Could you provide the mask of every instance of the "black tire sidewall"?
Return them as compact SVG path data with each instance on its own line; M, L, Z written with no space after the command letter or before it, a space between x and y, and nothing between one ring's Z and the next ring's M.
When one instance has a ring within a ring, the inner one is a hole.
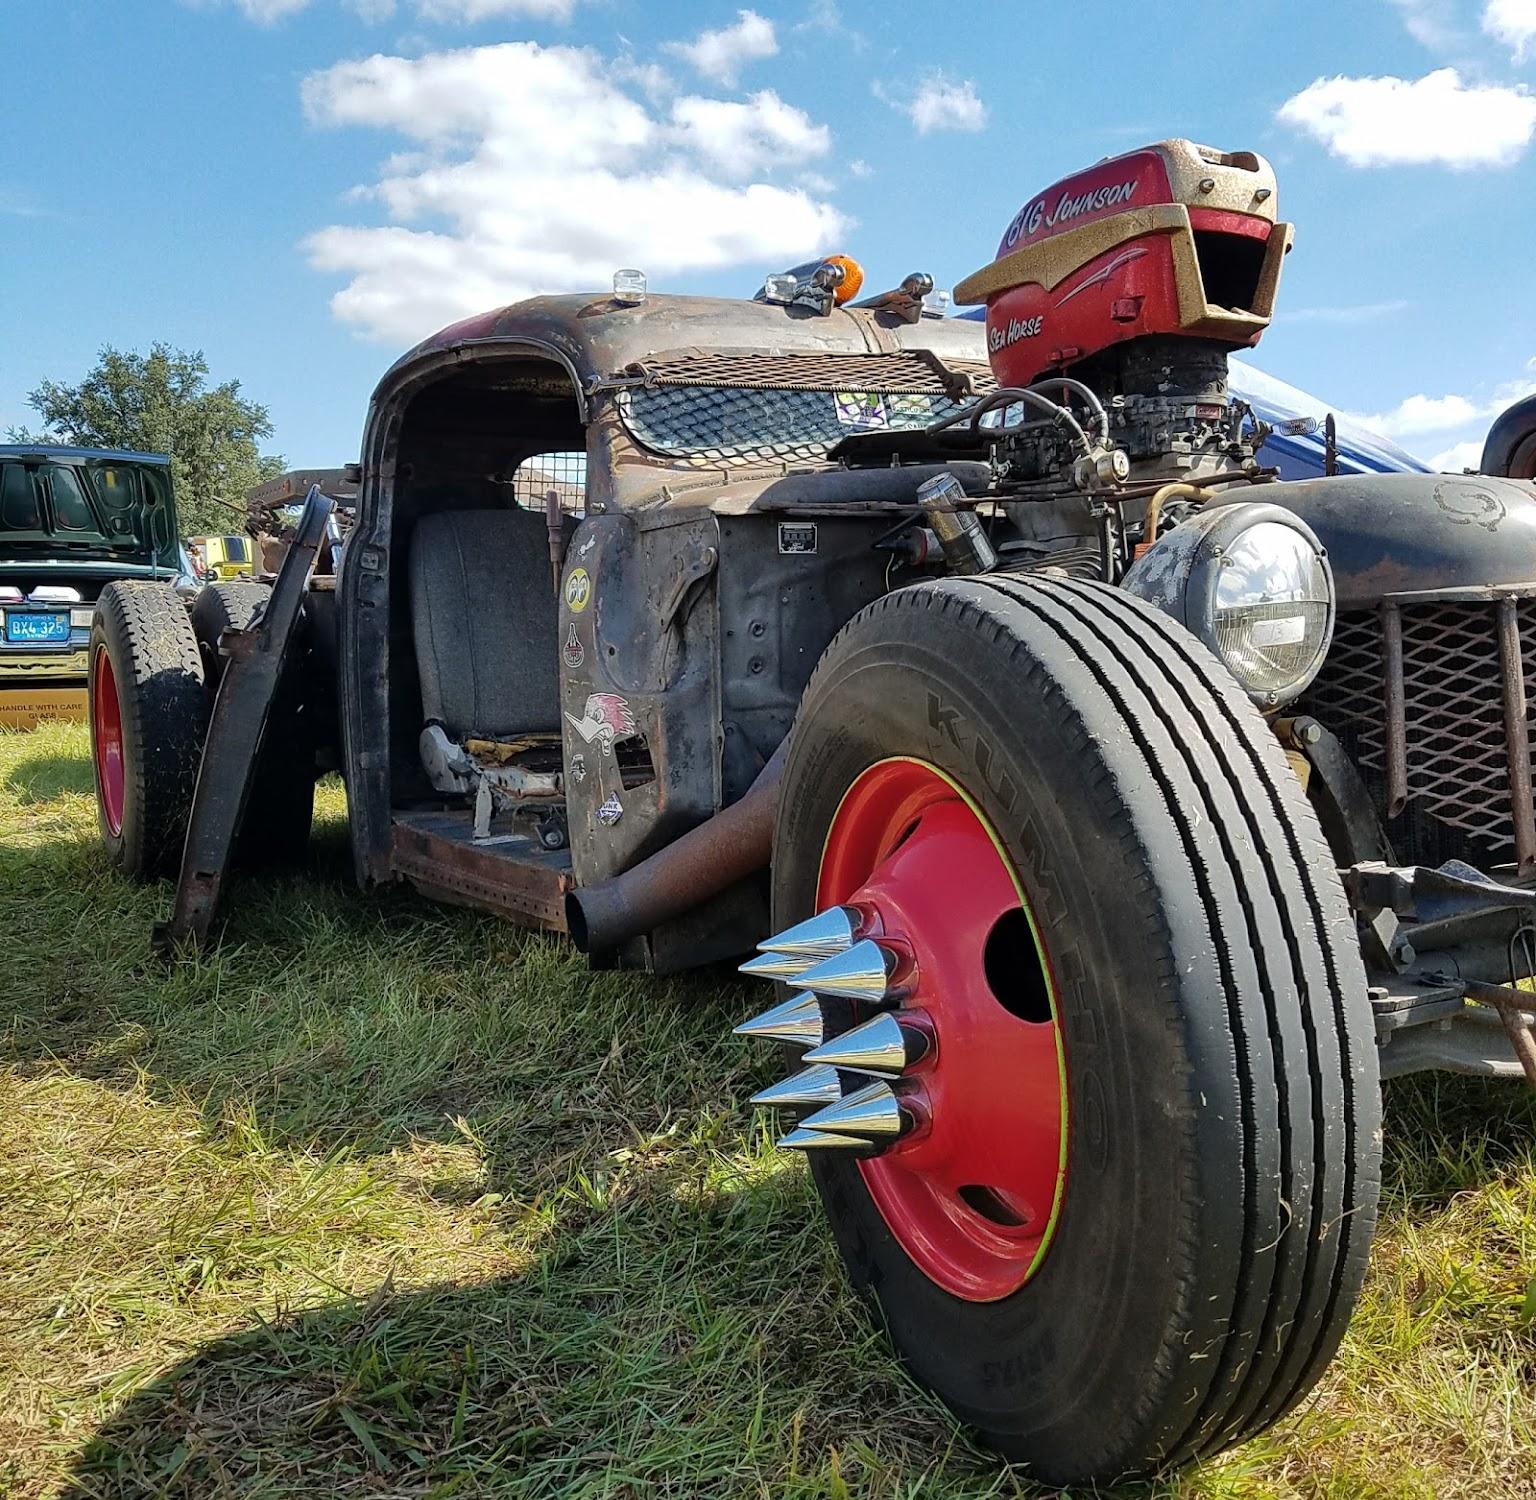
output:
M179 862L207 721L207 703L194 641L184 605L168 586L111 584L101 594L93 620L89 651L88 711L100 835L110 863L123 874L143 881L174 873ZM123 815L120 830L113 831L107 821L96 749L97 674L103 653L111 665L117 693L124 755Z
M1160 847L1157 820L1138 817L1138 803L1160 793L1128 757L1100 753L1108 725L1079 713L1094 693L1073 664L1019 651L1012 635L954 597L881 601L888 616L829 651L797 718L780 806L773 877L776 930L811 914L825 836L847 787L869 766L896 755L924 760L960 783L989 820L1028 896L1052 969L1064 1030L1070 1113L1067 1190L1046 1260L1025 1287L996 1303L968 1303L937 1286L909 1258L871 1199L856 1163L814 1152L811 1165L849 1274L873 1302L912 1371L1001 1450L1032 1463L1041 1476L1112 1475L1139 1466L1181 1426L1192 1378L1168 1331L1199 1326L1207 1311L1192 1304L1202 1289L1238 1284L1242 1222L1239 1132L1225 1126L1240 1110L1232 1036L1210 1009L1220 1002L1179 967L1177 955L1197 952L1203 919L1173 873L1185 868L1179 849ZM1192 1335L1187 1353L1197 1358L1205 1335Z

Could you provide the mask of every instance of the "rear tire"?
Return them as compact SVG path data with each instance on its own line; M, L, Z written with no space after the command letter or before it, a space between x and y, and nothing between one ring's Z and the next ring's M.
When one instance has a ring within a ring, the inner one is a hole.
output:
M1328 1364L1348 1323L1365 1271L1379 1184L1379 1090L1365 979L1350 913L1316 820L1268 727L1213 656L1176 624L1120 591L1089 583L980 579L915 586L881 598L846 626L818 665L795 722L780 801L773 872L775 931L813 915L828 837L848 789L877 763L908 756L957 784L988 821L1038 920L1061 1034L1069 1108L1065 1188L1049 1248L1017 1291L990 1302L955 1296L922 1271L845 1152L812 1151L812 1168L842 1256L912 1372L993 1445L1051 1485L1109 1483L1210 1455L1259 1431L1297 1404Z
M312 719L302 693L305 675L302 644L285 666L269 713L237 843L236 858L240 868L281 869L301 864L308 850L313 816L315 776L315 752ZM225 629L248 630L271 598L271 589L259 584L233 581L213 583L200 590L190 615L203 662L210 703L216 695L226 664L217 646Z
M208 706L199 651L185 605L168 585L144 582L112 582L99 595L90 640L90 716L99 826L109 860L118 871L139 882L177 872L207 724Z

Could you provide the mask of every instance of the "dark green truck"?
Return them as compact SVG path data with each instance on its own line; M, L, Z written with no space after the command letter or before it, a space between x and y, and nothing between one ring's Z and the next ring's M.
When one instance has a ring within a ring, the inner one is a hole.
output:
M110 450L30 445L0 446L0 726L26 728L43 718L83 716L88 668L88 644L95 600L105 584L118 579L155 579L190 585L178 532L169 461L165 456Z

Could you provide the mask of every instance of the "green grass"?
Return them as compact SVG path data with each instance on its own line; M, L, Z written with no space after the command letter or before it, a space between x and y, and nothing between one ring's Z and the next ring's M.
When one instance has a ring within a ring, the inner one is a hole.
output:
M149 957L148 930L170 896L109 877L98 854L83 730L52 727L0 741L0 1495L234 1496L997 1497L1032 1493L908 1382L845 1287L801 1163L776 1154L740 1102L774 1065L727 1034L753 997L721 974L670 982L585 971L562 944L390 892L363 897L349 884L340 793L326 791L313 872L288 881L233 887L224 939L207 958L164 969ZM1536 1111L1523 1090L1429 1079L1389 1090L1387 1204L1366 1299L1340 1359L1307 1409L1246 1449L1161 1491L1178 1497L1536 1495Z

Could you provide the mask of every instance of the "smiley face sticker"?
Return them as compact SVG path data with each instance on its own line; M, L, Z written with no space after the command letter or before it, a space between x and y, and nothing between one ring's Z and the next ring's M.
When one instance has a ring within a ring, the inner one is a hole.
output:
M566 580L564 588L564 601L572 613L580 613L586 609L590 601L592 590L591 577L584 567L576 567L571 571Z

